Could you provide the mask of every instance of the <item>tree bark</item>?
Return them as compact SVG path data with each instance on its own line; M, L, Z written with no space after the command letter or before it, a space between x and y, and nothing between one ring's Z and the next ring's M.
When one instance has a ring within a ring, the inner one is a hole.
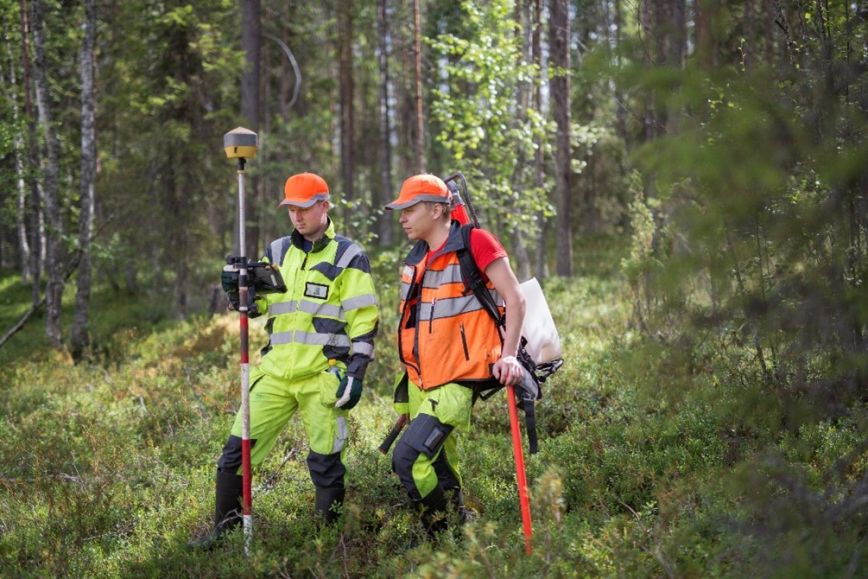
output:
M393 199L392 175L392 159L389 90L388 47L388 0L378 0L379 53L378 58L380 77L380 114L379 125L381 141L381 158L380 167L381 185L375 208L378 212L378 231L380 246L385 247L392 244L392 227L391 216L380 210L381 206Z
M30 13L35 53L35 59L33 72L39 122L43 136L42 174L43 178L42 186L48 230L46 234L46 271L48 278L46 290L46 335L51 346L57 348L62 345L61 319L61 304L64 285L62 245L63 226L59 203L58 175L59 171L59 143L53 126L51 98L47 78L45 51L44 20L44 7L41 0L33 0L30 6Z
M552 66L557 69L550 77L550 93L552 97L552 109L557 128L555 163L557 220L556 233L556 271L559 276L570 276L572 272L571 182L570 89L569 77L570 59L569 44L570 26L567 0L550 0L550 57Z
M27 125L27 156L28 165L31 170L27 180L29 184L31 208L29 216L30 220L30 259L29 263L31 284L31 301L34 306L42 300L41 283L41 277L44 260L45 245L43 241L44 232L41 197L41 193L36 179L32 176L39 166L39 158L37 144L36 122L32 103L29 46L30 31L29 12L24 0L20 0L19 4L22 48L22 87L24 99L24 112Z
M614 93L616 109L616 129L619 136L624 142L626 146L630 145L627 142L628 138L627 131L625 98L621 88L621 82L620 78L615 84L615 91ZM619 75L622 69L622 39L623 18L621 0L614 0L615 42L616 64Z
M245 64L241 80L241 114L246 128L258 133L261 114L260 84L261 78L261 7L260 0L242 0L242 32L241 36L242 48L245 54ZM258 195L260 188L260 178L254 174L247 174L247 179L249 195L246 204L246 247L243 252L249 257L258 257L259 248ZM235 232L237 248L238 227Z
M400 70L395 83L396 120L397 148L396 154L398 165L398 171L402 179L415 172L415 133L416 129L413 93L415 84L413 50L413 38L409 31L409 27L399 27L394 28L394 38Z
M354 156L354 112L353 108L354 100L353 61L352 49L353 41L353 0L346 0L338 4L338 40L339 80L340 104L341 111L340 126L341 168L343 187L343 196L348 202L354 198L355 161Z
M414 28L414 36L413 40L415 72L414 74L415 82L415 118L416 122L415 151L416 170L421 173L426 172L426 167L424 150L425 132L424 134L425 118L423 105L422 88L422 64L421 41L421 17L420 0L414 0L413 6Z
M265 43L261 47L262 52L261 59L263 70L260 81L260 93L261 135L267 136L271 134L271 126L273 99L273 89L270 75L273 71L282 69L281 65L275 65L271 56L274 52L274 43ZM267 211L257 211L258 218L256 223L258 240L262 245L253 246L251 253L255 259L259 259L264 253L264 249L269 242L276 237L270 229L271 221L268 217ZM257 180L258 187L256 191L257 201L262 208L268 207L269 200L267 191L279 191L279 186L272 185L274 178L265 171ZM271 148L264 144L260 162L263 166L275 157L268 154ZM219 285L215 287L219 297L223 295ZM266 22L268 17L267 10L265 16ZM278 55L283 51L277 51ZM262 143L264 138L260 137Z
M522 64L526 66L530 63L532 58L531 27L532 18L530 13L532 0L517 0L515 7L514 20L518 26L516 30L517 39L520 46ZM530 267L530 257L524 239L524 234L517 223L511 227L512 247L516 265L516 274L520 282L531 278ZM530 106L531 86L529 81L525 80L518 83L516 94L516 120L520 127L528 122L528 107ZM527 159L523 150L519 150L516 165L513 171L512 182L516 187L521 187L525 181ZM519 208L514 206L512 211L519 212Z
M696 56L700 66L707 69L716 66L717 44L712 23L717 10L717 4L718 0L695 0L693 7L694 11L694 38L693 42L695 46Z
M89 346L89 304L91 292L91 242L93 235L96 166L95 101L94 81L95 63L96 9L95 0L84 0L85 22L80 58L81 94L81 164L80 187L79 239L80 261L78 269L75 308L71 333L71 352L74 359L79 360L83 356Z
M7 81L4 71L0 70L0 84L8 86L13 126L14 126L13 153L16 178L16 230L18 245L19 270L22 278L22 283L26 285L30 282L30 245L28 240L27 221L27 186L25 177L24 154L24 143L22 133L20 129L20 112L18 100L18 86L14 60L7 32L4 26L3 37L6 45L9 68L9 77Z
M533 0L533 27L531 43L532 47L532 57L536 70L534 77L533 106L538 112L542 114L542 84L543 80L542 67L541 35L542 25L542 0ZM536 268L535 274L538 280L542 281L546 276L545 242L546 218L544 212L540 211L537 218L537 223L539 228L535 254ZM534 157L534 178L536 187L541 190L544 186L544 163L542 138L537 136L537 144Z

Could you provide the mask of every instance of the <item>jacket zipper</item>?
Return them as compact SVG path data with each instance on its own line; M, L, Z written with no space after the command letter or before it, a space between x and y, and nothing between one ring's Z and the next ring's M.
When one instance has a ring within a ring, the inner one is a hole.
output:
M465 328L462 321L459 326L460 330L461 340L463 348L465 359L467 361L469 361L469 351L466 339Z
M435 297L432 302L431 307L429 314L429 334L432 334L433 318L434 309L436 302L437 298Z
M414 333L414 354L416 358L416 367L419 378L419 387L423 388L422 380L421 357L419 346L419 335L423 321L421 319L421 310L422 303L421 296L424 285L424 277L426 272L424 272L420 281L419 298L415 306L417 309L417 318L416 330ZM414 285L416 284L416 270L414 266L413 275Z

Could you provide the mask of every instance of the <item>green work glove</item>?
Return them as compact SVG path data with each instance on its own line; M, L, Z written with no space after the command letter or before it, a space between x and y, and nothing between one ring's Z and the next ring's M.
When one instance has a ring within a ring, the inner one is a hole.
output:
M361 397L363 387L362 380L354 377L345 375L342 379L336 391L337 402L335 403L335 407L347 410L354 408L359 401Z

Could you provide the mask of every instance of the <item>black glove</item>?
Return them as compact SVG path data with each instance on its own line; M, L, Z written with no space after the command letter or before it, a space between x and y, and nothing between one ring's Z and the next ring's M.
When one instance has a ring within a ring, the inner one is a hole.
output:
M239 271L233 264L226 265L221 273L221 285L233 310L239 310L240 306L239 285ZM249 317L254 318L261 315L255 302L256 296L254 286L248 286L248 313ZM227 258L228 261L233 258Z

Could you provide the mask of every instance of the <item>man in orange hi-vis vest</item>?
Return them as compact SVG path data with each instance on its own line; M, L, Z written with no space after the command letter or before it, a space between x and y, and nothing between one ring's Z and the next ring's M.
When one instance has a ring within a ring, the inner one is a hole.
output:
M446 514L450 501L462 520L466 517L457 454L459 437L468 435L475 388L497 381L505 385L516 384L524 372L516 358L525 311L525 301L504 249L491 233L477 228L470 230L468 249L459 223L452 218L451 194L444 182L434 175L416 175L405 181L396 200L387 205L387 209L400 211L400 224L410 240L417 242L405 259L401 280L400 321L398 331L399 357L406 370L396 392L396 409L410 417L410 424L399 440L393 454L393 468L415 504L420 508L423 525L431 536L446 528ZM459 260L462 250L471 253L496 304L505 310L505 333L502 337L491 316L463 282Z

